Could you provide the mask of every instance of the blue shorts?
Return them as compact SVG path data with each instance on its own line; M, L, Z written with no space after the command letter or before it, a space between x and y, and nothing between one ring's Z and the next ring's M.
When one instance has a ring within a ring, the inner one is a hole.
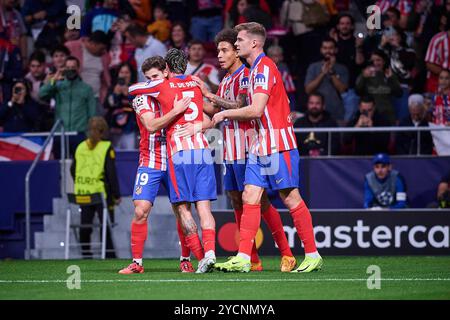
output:
M195 150L183 150L176 153L168 159L169 181L169 194L171 203L186 202L191 203L204 200L217 200L217 190L214 166L210 149L197 149Z
M145 200L149 201L153 204L158 192L161 182L168 190L167 172L147 167L139 167L137 170L136 180L135 181L132 199L135 200Z
M278 190L290 188L299 188L299 154L297 149L292 149L292 150L276 153L266 156L257 156L250 153L247 163L245 174L245 180L244 184L249 184L259 186L266 189Z
M246 165L247 160L235 160L231 163L224 163L224 191L238 191L242 192L244 189L244 185Z

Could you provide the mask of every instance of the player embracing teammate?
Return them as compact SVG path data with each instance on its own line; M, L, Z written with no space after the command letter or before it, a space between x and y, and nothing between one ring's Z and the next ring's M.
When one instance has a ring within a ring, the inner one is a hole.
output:
M225 29L218 33L215 39L220 67L228 71L219 85L217 94L212 94L202 80L197 77L192 77L198 82L203 94L212 104L204 104L204 111L211 116L223 109L234 109L246 106L249 75L249 69L240 61L235 44L237 37L237 32L232 29ZM243 210L242 195L244 188L245 172L250 141L254 134L254 128L249 121L230 120L223 125L224 147L224 189L230 198L233 207L238 228L240 227ZM276 209L271 205L265 192L264 192L261 205L261 214L269 228L280 251L281 257L280 268L282 272L289 272L295 267L296 263L288 243L280 216ZM251 271L263 271L262 263L258 255L255 242L253 245L251 255Z
M215 264L215 268L223 271L234 272L249 272L251 268L251 254L255 237L261 221L261 201L265 189L278 190L282 201L289 210L300 239L304 245L305 253L305 258L298 268L291 272L309 272L321 269L323 261L316 248L311 215L299 192L299 155L291 121L289 103L280 73L272 60L265 56L263 49L266 38L266 32L263 26L254 22L237 25L234 29L238 32L237 39L235 44L240 57L245 59L250 66L248 93L248 106L236 109L228 109L215 114L212 123L217 124L225 120L230 121L236 120L245 121L255 120L256 135L251 143L249 157L245 170L245 185L242 197L243 209L240 225L240 240L238 254L226 262Z

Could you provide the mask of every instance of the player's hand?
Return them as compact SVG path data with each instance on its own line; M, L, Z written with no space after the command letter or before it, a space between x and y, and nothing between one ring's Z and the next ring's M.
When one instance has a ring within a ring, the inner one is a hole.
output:
M193 136L198 133L202 131L202 127L201 123L195 123L189 122L182 125L175 131L174 135L181 138Z
M213 126L214 126L222 122L226 119L225 114L226 116L225 112L227 111L224 111L217 113L213 116L212 120Z
M202 79L197 76L192 76L192 78L198 85L202 93L206 98L209 93L210 93L205 83Z
M191 98L187 97L181 98L183 99L178 100L178 95L175 96L174 105L173 103L175 112L177 115L183 113L188 107L191 102Z

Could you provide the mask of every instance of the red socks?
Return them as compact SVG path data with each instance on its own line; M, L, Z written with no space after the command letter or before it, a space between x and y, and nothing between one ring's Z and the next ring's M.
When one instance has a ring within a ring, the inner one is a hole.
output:
M187 247L189 248L196 258L199 261L204 258L204 253L203 248L198 235L199 234L195 233L185 237Z
M297 233L302 242L304 246L305 253L311 253L317 251L314 234L311 215L304 201L302 201L298 206L290 211L295 226L297 230Z
M243 213L241 218L240 235L240 239L239 252L251 256L253 245L254 247L254 240L257 232L260 225L261 217L261 205L259 204L254 205L248 204L243 204Z
M215 230L211 229L202 229L202 240L205 254L206 253L212 250L215 254Z
M176 219L177 231L179 236L181 249L181 256L184 257L189 257L191 252L188 246L187 246L185 237L179 221L177 220Z
M254 243L252 248L251 257L251 261L252 263L256 263L260 261L256 246L256 243ZM239 231L240 229L240 227L241 219L243 211L241 210L236 210L235 208L234 212L236 221L238 228Z
M279 248L281 256L288 256L292 257L293 255L288 243L287 238L284 231L283 226L280 215L276 208L270 205L266 212L262 212L262 217L267 225L271 232L275 242Z
M146 222L142 224L137 224L139 223L132 222L131 229L131 245L132 257L136 259L142 259L144 249L144 245L147 238L148 228L147 220Z

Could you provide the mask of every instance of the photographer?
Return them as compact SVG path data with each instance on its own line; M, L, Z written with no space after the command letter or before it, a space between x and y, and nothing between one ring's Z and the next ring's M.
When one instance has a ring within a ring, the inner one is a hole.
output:
M8 132L27 132L34 131L38 128L39 110L39 106L30 96L30 85L27 80L20 80L15 82L12 89L12 95L10 100L4 102L0 108L0 127L3 127L3 131Z
M130 84L136 82L136 73L132 66L128 63L122 63L118 69L116 82L109 90L104 105L107 112L105 116L111 129L110 130L111 138L114 148L124 150L132 150L136 148L136 135L135 128L137 127L136 120L133 109L130 105L128 98L128 88Z
M440 208L450 208L450 172L448 172L441 180L438 186L437 197L438 202Z
M56 102L55 111L55 119L62 118L66 131L77 131L77 136L69 136L69 146L70 154L72 154L78 144L85 139L88 120L95 115L96 104L92 88L79 77L79 62L77 58L69 55L66 60L64 69L56 71L56 74L47 76L46 83L39 89L39 98L46 99L54 98ZM54 149L56 158L59 158L59 142L55 140Z
M359 132L357 133L348 133L344 134L344 144L351 144L354 148L354 154L359 155L370 155L378 153L387 153L390 136L388 132L373 133L371 132ZM379 127L388 126L389 123L385 116L375 109L374 100L371 96L365 96L360 99L359 109L348 125L348 127L362 128L365 127Z
M393 105L391 101L393 97L402 97L402 89L397 76L392 71L388 64L388 56L381 50L375 50L372 54L369 64L363 71L356 81L356 90L359 96L371 95L375 102L375 107L377 111L387 117L389 121L389 125L395 125L396 119Z

